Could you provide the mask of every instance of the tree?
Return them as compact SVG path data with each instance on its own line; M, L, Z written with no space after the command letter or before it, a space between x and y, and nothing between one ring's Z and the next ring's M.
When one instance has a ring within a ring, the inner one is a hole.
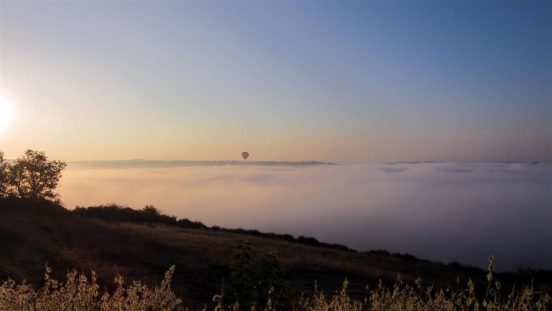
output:
M4 156L3 152L0 151L0 198L6 197L8 194L9 176L8 165L9 164L5 163Z
M252 266L251 247L251 242L246 240L238 246L234 259L231 276L233 286L236 299L240 307L246 310L253 304L253 287L255 274Z
M142 210L143 213L149 216L160 216L160 214L156 207L152 205L146 205Z
M56 199L58 195L55 190L61 177L61 171L66 167L66 163L59 161L49 161L44 152L27 150L22 158L18 158L14 164L10 166L9 173L10 183L15 193L21 198L40 199Z
M281 294L283 288L283 284L281 276L281 268L276 251L268 251L262 259L258 272L257 303L258 301L259 306L266 306L270 297L272 308L275 308L278 304L278 299Z

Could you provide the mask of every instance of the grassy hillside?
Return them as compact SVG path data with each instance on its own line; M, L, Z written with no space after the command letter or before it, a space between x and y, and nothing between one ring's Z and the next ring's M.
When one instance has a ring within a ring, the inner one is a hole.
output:
M230 292L231 263L238 245L245 240L252 242L252 261L257 264L268 251L275 251L280 261L287 297L298 297L301 292L310 292L316 280L320 288L331 292L340 286L344 278L348 278L350 290L353 296L362 294L365 284L375 285L379 279L392 284L399 272L402 280L413 283L419 275L423 282L445 287L455 287L457 276L464 285L470 276L478 288L486 288L485 271L454 264L446 265L417 259L411 256L396 255L381 251L359 253L342 246L324 244L309 238L298 239L285 235L264 234L254 231L209 228L201 224L158 214L155 210L134 211L115 207L68 210L54 203L15 199L0 199L0 281L9 277L18 280L26 279L33 284L42 284L45 263L52 267L59 279L73 268L83 271L97 270L99 283L109 287L117 273L131 280L141 280L150 284L158 283L167 269L174 264L176 268L172 282L175 293L184 299L185 304L199 306L212 300L213 295L220 292L223 286ZM537 289L552 290L552 273L543 271L531 273ZM510 273L497 275L505 287L515 282L520 283L529 281L529 274Z

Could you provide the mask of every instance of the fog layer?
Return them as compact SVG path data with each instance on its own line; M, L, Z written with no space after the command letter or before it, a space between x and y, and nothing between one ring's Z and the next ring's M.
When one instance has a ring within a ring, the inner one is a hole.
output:
M144 165L142 161L140 167L109 165L69 165L62 180L60 190L62 200L68 208L113 203L139 208L151 203L164 213L224 227L241 227L273 232L312 236L322 241L343 244L359 250L384 249L394 252L409 253L419 257L447 262L454 261L484 267L489 253L494 253L497 258L497 268L503 270L513 269L521 265L542 268L552 268L552 163L417 163L317 165L279 165L276 161L268 165L225 165L224 161L212 166L201 162L182 166Z

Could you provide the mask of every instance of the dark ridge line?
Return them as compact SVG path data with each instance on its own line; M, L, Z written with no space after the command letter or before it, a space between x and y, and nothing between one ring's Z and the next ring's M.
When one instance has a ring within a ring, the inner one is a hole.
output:
M208 226L199 221L193 221L186 218L177 219L177 216L171 216L161 213L152 206L139 210L114 204L97 206L83 207L78 206L73 210L66 210L73 214L82 217L101 220L109 222L128 222L142 224L159 224L178 227L184 229L196 229L218 232L224 232L247 235L254 237L285 241L315 247L332 249L352 253L370 255L397 257L407 261L416 261L430 263L442 266L452 266L465 271L475 271L480 272L485 270L471 265L466 265L456 262L446 263L419 258L409 253L400 253L379 249L360 251L341 244L322 242L313 237L301 236L296 237L290 234L284 234L269 232L262 232L255 229L233 228L227 228L216 226Z
M509 161L435 161L429 160L427 161L405 161L385 162L380 164L392 165L403 164L551 164L552 160L537 160L519 161L515 160Z
M17 201L24 207L35 209L39 216L42 213L50 215L81 217L87 219L95 219L115 223L135 223L145 225L157 224L171 226L184 229L200 229L210 231L220 231L286 241L314 247L318 247L343 251L359 254L368 255L396 257L411 262L415 261L433 264L442 267L451 267L460 272L473 272L482 273L486 271L479 267L464 264L453 261L447 263L420 258L408 253L391 252L381 249L376 249L364 251L359 251L340 244L333 244L319 241L315 238L302 236L296 237L290 234L264 233L257 230L249 230L240 228L236 229L223 228L215 226L209 227L198 221L192 221L186 218L178 219L174 216L162 215L154 206L147 206L140 210L113 204L88 207L77 207L73 210L67 209L58 201L24 199L12 197L0 198L0 203L5 203L11 201ZM508 276L518 275L522 273L540 273L552 276L552 270L540 268L524 267L520 266L511 270L497 272L497 275Z
M76 168L154 168L177 167L202 166L284 166L284 167L288 166L292 167L303 166L330 165L338 165L337 163L316 161L240 161L236 160L226 161L222 160L218 161L207 161L185 160L173 160L169 161L155 160L102 160L100 161L78 161L68 162L69 167Z

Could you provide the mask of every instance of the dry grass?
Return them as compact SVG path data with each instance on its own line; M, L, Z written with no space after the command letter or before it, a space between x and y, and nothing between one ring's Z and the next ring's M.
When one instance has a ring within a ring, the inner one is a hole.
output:
M299 301L297 310L308 311L352 310L350 311L373 310L381 311L386 310L430 310L434 311L475 310L549 310L550 304L550 297L545 293L536 293L530 286L517 292L514 288L508 295L502 296L499 283L489 288L484 298L480 299L476 296L473 283L469 281L466 287L454 290L446 289L437 289L431 287L424 288L419 280L413 286L398 280L393 287L386 287L381 283L373 290L367 289L365 299L352 299L348 293L348 282L345 280L340 290L328 297L322 292L317 291L310 297L303 298Z
M430 310L434 311L447 310L505 310L541 311L550 310L551 298L547 293L537 292L530 286L505 292L499 281L494 279L494 259L491 255L489 259L489 267L487 277L488 285L483 297L478 297L474 284L470 279L464 288L458 284L457 289L424 287L419 278L412 284L404 282L398 276L394 286L388 287L381 282L373 289L366 288L364 298L353 298L349 293L349 282L345 280L341 288L331 295L326 294L318 289L317 284L311 295L298 297L292 306L293 310L308 311L322 311L401 310ZM11 280L5 281L0 287L0 309L5 311L20 310L144 310L183 310L182 301L172 291L170 287L174 266L169 269L160 285L150 288L139 282L134 282L126 287L122 276L115 277L115 289L109 293L106 289L101 294L94 271L90 277L73 271L68 273L65 282L60 282L50 277L51 269L46 267L44 288L36 290L25 282L18 284ZM223 294L213 296L212 308L205 307L201 310L213 309L217 311L228 310L240 310L239 302L224 306ZM267 311L276 310L273 298L269 298L267 305L258 308ZM269 297L274 296L271 290Z
M68 273L65 282L60 282L50 277L51 269L47 266L45 276L45 283L42 289L36 290L26 283L17 284L12 280L5 281L0 287L0 309L5 311L28 310L60 311L65 310L93 311L98 310L106 311L111 310L129 311L154 310L175 310L181 305L181 301L172 291L170 287L174 266L169 269L160 285L150 289L145 285L139 282L133 282L126 288L123 277L117 276L114 281L116 288L110 293L105 290L100 294L99 286L94 272L88 277L75 271Z

